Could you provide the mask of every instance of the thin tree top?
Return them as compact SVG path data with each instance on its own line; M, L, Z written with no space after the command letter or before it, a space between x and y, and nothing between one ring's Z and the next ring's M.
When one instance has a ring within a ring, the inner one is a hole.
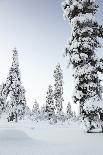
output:
M14 48L13 53L13 59L12 64L12 68L16 68L19 67L18 56L18 50L17 52L16 48Z

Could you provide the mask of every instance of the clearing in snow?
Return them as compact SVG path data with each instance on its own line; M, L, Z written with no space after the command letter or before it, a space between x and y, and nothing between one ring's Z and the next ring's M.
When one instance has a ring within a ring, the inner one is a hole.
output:
M103 140L103 134L101 133L94 133L88 134L79 128L79 125L74 123L61 125L60 124L56 125L48 125L48 123L44 122L34 123L27 119L19 122L20 123L8 123L7 120L2 119L0 122L0 155L51 155L102 155L103 153L103 148L102 144Z

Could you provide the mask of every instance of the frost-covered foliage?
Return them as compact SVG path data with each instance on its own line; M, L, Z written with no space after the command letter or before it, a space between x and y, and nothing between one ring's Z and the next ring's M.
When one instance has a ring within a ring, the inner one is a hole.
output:
M54 99L53 90L51 85L49 85L46 98L46 107L47 119L51 122L49 123L53 123L55 120L55 112Z
M40 120L42 121L47 119L46 106L47 105L42 105L40 111Z
M59 119L61 119L62 112L63 106L64 105L62 105L64 100L63 97L63 75L62 70L60 64L58 64L55 69L54 72L54 77L55 81L54 88L54 95L56 110L58 120Z
M26 103L25 94L25 90L21 83L21 78L19 68L18 57L18 53L16 49L14 49L13 52L13 58L12 65L9 71L9 74L7 78L6 85L6 89L8 90L7 97L9 94L10 98L9 103L10 103L11 109L12 110L10 115L9 117L13 117L11 115L14 115L15 122L16 120L17 122L18 118L20 119L24 116Z
M66 110L66 115L67 119L71 119L73 116L73 111L72 111L70 102L68 102Z
M88 113L91 111L95 111L95 109L99 112L100 109L102 112L103 108L103 101L99 100L97 100L93 97L94 98L89 98L91 99L87 100L84 106L84 110ZM94 104L93 105L93 103L94 103Z
M65 122L67 118L66 115L63 110L58 113L56 113L57 121L58 122L64 123Z
M89 132L91 131L89 130L100 127L102 128L103 126L103 102L102 100L98 100L98 97L97 99L94 97L93 97L89 99L85 102L85 104L83 108L84 109L83 112L84 116L83 114L83 122L84 126L88 133Z
M69 57L69 61L73 66L74 70L74 74L73 75L75 79L75 84L74 101L75 103L79 102L80 104L80 112L82 113L84 102L89 98L94 97L99 99L101 97L100 90L100 81L99 81L97 72L99 71L103 71L103 65L102 60L97 57L95 53L96 48L101 47L101 45L99 41L98 42L98 37L103 37L103 30L102 26L99 25L94 16L96 12L98 7L95 2L95 0L66 0L62 3L62 7L64 12L64 16L70 21L72 28L72 33L71 37L66 46L66 56Z
M33 121L37 121L37 123L40 119L40 113L39 102L38 104L37 100L35 100L32 110L31 116Z
M26 105L25 110L25 117L30 118L31 118L31 110L28 105L27 107Z
M0 86L0 116L5 109L6 103L7 93L6 84L2 83Z
M95 103L98 101L102 100L101 99L101 90L100 81L98 77L98 71L103 72L103 58L99 59L96 54L95 52L96 48L101 47L100 40L99 42L98 37L103 37L103 26L99 25L95 18L95 14L97 10L98 6L95 0L66 0L62 3L62 7L64 12L64 16L66 19L70 21L72 28L72 34L70 40L67 42L65 55L67 56L69 60L69 64L72 64L73 66L74 71L73 75L75 79L75 89L73 97L75 103L79 102L80 106L80 114L88 113L87 112L86 106L87 101L90 104L89 100L93 98L91 103L95 110L95 112L97 108L97 104ZM91 115L91 109L89 106L88 110L90 110L89 115ZM94 102L93 100L97 101Z

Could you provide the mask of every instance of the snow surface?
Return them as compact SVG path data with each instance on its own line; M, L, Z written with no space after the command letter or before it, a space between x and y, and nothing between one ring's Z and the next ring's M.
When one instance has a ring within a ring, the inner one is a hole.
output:
M88 134L81 130L77 123L72 123L61 125L62 124L54 125L49 125L49 124L45 122L33 123L29 120L28 119L21 121L18 123L9 123L5 120L4 119L0 120L0 155L102 155L103 153L103 144L102 146L103 138L103 134L101 133L94 133Z

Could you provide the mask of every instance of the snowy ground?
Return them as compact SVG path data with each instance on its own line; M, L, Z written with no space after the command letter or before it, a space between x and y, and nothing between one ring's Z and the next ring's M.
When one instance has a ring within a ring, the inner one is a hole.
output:
M8 123L4 119L0 120L0 155L103 155L103 134L101 133L96 133L88 134L82 131L78 126L78 125L71 124L73 125L57 125L51 126L46 123L42 122L43 123L34 124L29 120L25 120L18 123Z

